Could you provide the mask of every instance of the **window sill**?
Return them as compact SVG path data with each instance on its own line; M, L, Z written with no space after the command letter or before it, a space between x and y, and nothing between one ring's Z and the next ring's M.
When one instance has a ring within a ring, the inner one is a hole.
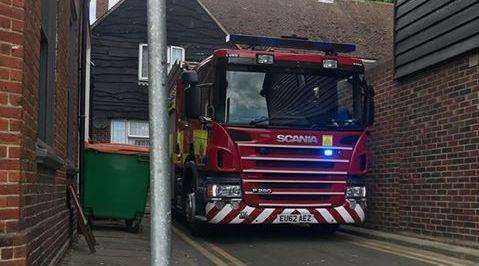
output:
M55 151L52 147L40 140L37 140L36 147L37 164L41 166L49 169L56 170L60 169L64 164L65 166L65 161L57 155Z

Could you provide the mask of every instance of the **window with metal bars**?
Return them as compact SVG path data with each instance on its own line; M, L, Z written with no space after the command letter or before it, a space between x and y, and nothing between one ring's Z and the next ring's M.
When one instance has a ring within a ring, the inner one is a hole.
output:
M149 125L148 121L135 120L113 119L111 122L111 143L129 144L133 145L142 146L149 146Z

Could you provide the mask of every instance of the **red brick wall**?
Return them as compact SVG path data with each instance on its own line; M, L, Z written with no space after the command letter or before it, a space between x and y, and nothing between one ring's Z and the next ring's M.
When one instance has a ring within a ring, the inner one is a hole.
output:
M69 242L76 227L72 220L72 214L66 198L66 184L74 181L66 175L66 165L56 171L38 166L36 159L39 70L40 36L40 26L41 20L40 1L12 0L0 0L0 212L0 265L8 265L47 264L57 256ZM55 152L66 161L67 133L67 89L69 83L74 87L73 102L78 102L78 64L68 65L68 49L77 49L77 45L69 46L69 37L78 37L78 33L70 34L69 30L71 9L69 1L58 1L58 12L57 25L58 36L56 64L55 127ZM74 145L75 157L77 149L77 134L75 134ZM75 106L73 117L77 117ZM76 22L82 21L80 16Z
M109 143L111 142L110 125L109 125L104 128L102 128L90 127L90 142L95 143Z
M445 62L438 66L400 81L393 81L392 63L383 64L372 71L369 79L376 91L376 122L371 135L371 145L374 155L374 172L368 177L369 197L369 215L367 226L389 230L403 231L437 237L443 237L461 240L479 241L479 66L469 66L469 53Z
M24 99L22 93L23 57L23 39L24 13L22 1L0 1L0 125L0 264L8 260L24 263L26 248L23 236L17 233L21 220L20 180L22 179L21 171L20 150L22 140L21 135L22 131L23 103Z

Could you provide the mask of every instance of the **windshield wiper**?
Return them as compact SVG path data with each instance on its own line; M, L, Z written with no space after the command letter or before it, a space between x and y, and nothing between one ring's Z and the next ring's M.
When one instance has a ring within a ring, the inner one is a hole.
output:
M357 122L359 122L355 119L339 120L334 120L333 118L332 123L335 127L350 127L357 126Z
M337 121L333 119L332 119L330 123L316 123L312 124L310 128L313 129L331 128L346 127L353 127L357 126L357 120L353 119L345 120L341 121Z
M274 120L290 120L294 118L288 117L270 117L272 118L265 117L262 117L254 119L249 122L249 125L256 125L263 122L268 122Z

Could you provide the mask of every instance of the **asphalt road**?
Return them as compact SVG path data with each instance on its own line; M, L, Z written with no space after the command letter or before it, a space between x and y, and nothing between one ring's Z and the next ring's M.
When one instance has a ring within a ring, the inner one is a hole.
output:
M199 246L198 252L208 259L208 265L333 265L365 265L369 266L382 265L392 266L397 265L477 265L472 262L458 259L435 253L402 246L380 241L367 239L338 232L335 236L327 236L315 235L305 226L259 226L255 227L247 226L232 226L213 227L206 236L199 238L192 237L187 231L183 224L176 222L173 228L173 235L192 246Z
M338 266L347 265L364 265L368 266L383 265L391 266L398 265L479 265L471 262L452 258L444 255L379 241L357 237L341 233L328 237L313 234L306 226L229 226L213 227L206 236L199 238L192 237L181 222L174 222L172 229L172 244L171 265L235 265L239 266L250 265L330 265ZM137 234L126 232L124 223L116 221L95 221L94 234L98 243L96 247L97 253L91 254L82 236L76 241L63 259L60 265L150 265L149 256L150 252L149 243L149 220L147 215L143 222L142 230Z

